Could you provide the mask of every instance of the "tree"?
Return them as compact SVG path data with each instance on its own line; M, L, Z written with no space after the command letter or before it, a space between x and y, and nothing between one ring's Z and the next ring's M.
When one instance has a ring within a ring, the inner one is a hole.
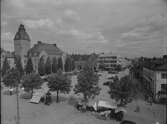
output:
M3 81L6 86L15 87L16 87L16 91L17 101L17 124L19 124L20 120L19 105L19 92L18 88L20 83L21 76L21 72L18 72L20 71L16 68L14 69L12 69L8 71L7 76L6 74L3 80Z
M63 64L61 56L58 60L58 69L64 70L63 69Z
M26 75L23 77L22 87L23 86L24 87L26 91L30 92L31 90L31 98L33 94L33 89L37 89L40 88L40 87L42 84L43 83L41 77L40 79L40 75L35 73L31 73Z
M20 76L20 80L22 76L23 76L24 72L21 61L21 57L19 56L15 56L15 62L16 68L19 72Z
M10 68L10 66L8 62L7 57L5 57L2 68L2 76L4 76Z
M72 72L75 68L75 62L72 58L71 60L71 66Z
M38 64L38 72L42 77L45 73L45 65L43 57L41 57Z
M65 63L65 71L68 72L72 70L71 63L71 59L68 57L67 56Z
M136 92L135 93L136 89L135 86L130 80L128 76L126 76L120 79L121 80L117 79L113 81L115 82L109 84L109 89L110 89L109 91L110 97L118 101L120 101L120 105L126 105L131 99L132 98L135 96Z
M78 79L78 83L75 86L74 91L76 94L81 93L83 94L84 100L85 102L89 102L87 101L91 98L93 98L100 93L100 88L98 86L98 75L95 73L94 72L93 68L91 66L90 62L87 62L84 67L83 69L79 74L77 78Z
M20 78L19 80L20 75L19 77L19 71L15 69L11 69L7 71L9 72L4 76L3 81L5 86L10 87L16 87L19 82Z
M69 93L70 92L71 84L71 80L69 80L69 79L66 74L65 76L60 69L56 74L53 75L48 78L48 87L49 87L51 91L56 91L57 93L57 102L59 102L59 92L65 93Z
M49 57L48 57L45 64L45 73L47 74L51 74L51 68L52 70L51 65L51 61Z
M33 64L31 58L28 58L28 59L25 70L26 72L26 74L32 73L33 71Z
M56 73L58 69L57 60L56 58L53 58L52 67L52 72L55 73Z
M101 70L105 70L105 66L103 62L99 64L99 69Z
M121 65L119 64L120 65L116 65L115 70L117 71L121 71L122 69Z

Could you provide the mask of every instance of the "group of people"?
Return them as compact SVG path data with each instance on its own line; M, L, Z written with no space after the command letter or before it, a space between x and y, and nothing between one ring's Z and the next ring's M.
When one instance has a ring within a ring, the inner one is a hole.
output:
M49 91L44 95L46 96L42 97L41 101L46 105L50 105L52 101L51 97L51 93Z

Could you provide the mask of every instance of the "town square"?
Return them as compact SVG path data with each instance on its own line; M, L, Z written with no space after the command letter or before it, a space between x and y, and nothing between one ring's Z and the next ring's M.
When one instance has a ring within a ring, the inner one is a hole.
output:
M123 0L45 0L2 0L1 3L1 66L0 70L1 76L1 123L4 124L166 124L167 85L167 12L167 0L157 0Z

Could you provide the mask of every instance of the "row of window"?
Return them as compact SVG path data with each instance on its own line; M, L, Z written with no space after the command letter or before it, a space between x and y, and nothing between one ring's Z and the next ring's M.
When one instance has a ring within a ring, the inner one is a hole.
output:
M110 65L105 65L105 67L115 67L117 66L112 64Z
M115 56L110 56L106 57L100 57L100 59L117 59L117 57Z
M161 73L161 78L163 79L167 79L167 73Z
M117 63L117 61L113 60L101 60L98 62L103 63Z

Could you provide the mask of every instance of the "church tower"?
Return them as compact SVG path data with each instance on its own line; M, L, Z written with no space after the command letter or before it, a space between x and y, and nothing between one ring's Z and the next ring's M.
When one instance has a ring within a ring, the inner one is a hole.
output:
M23 24L20 24L19 28L14 38L14 47L15 55L22 57L21 58L21 60L23 68L24 68L27 62L27 53L30 48L30 38L27 32L26 33L26 29L25 29Z

